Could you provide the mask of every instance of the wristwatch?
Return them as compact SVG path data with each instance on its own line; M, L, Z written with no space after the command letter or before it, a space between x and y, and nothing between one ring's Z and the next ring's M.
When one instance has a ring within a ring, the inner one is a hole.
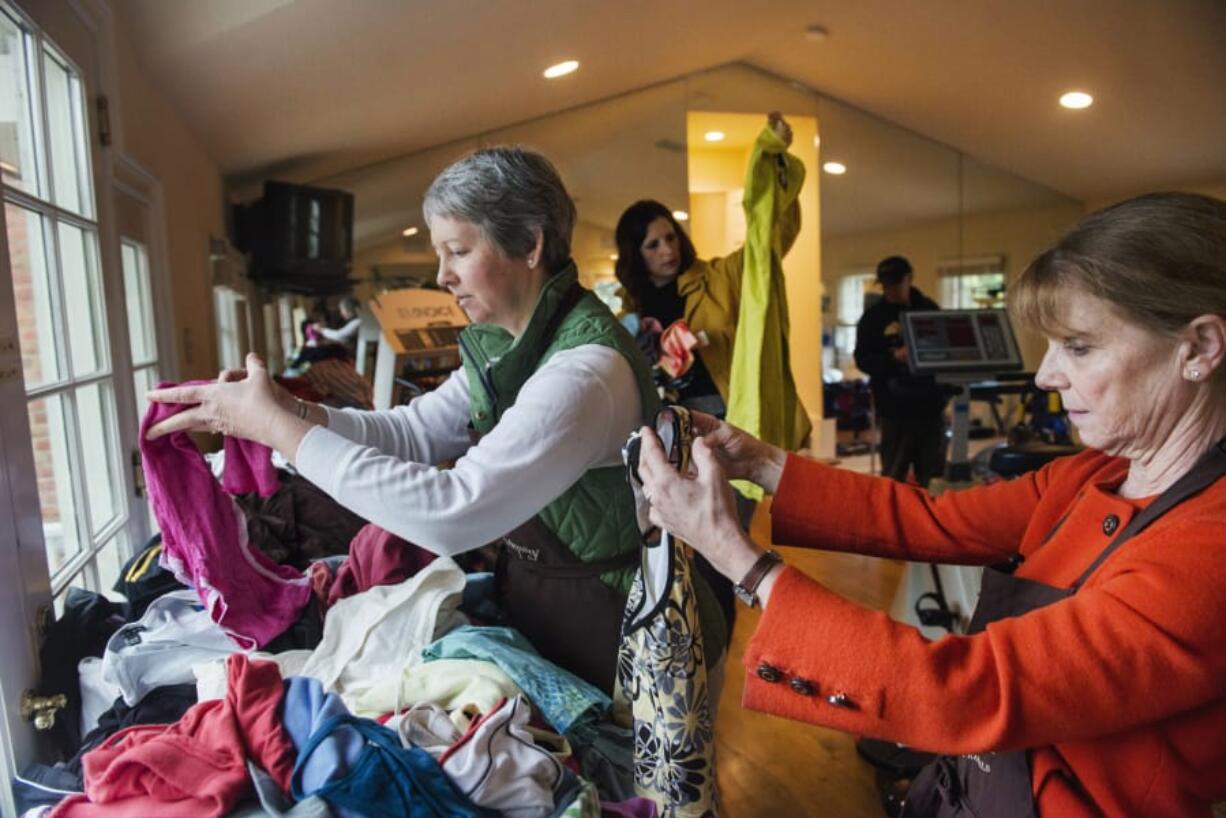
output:
M733 586L733 591L737 598L750 607L757 607L759 603L757 590L763 579L775 565L783 563L781 557L775 550L768 550L760 556L741 581Z

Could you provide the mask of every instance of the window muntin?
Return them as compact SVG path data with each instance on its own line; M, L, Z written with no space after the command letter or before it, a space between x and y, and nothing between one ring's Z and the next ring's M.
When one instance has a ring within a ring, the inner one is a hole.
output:
M116 574L115 560L126 558L128 513L115 394L115 372L110 348L88 134L87 95L81 72L18 11L0 0L0 192L4 197L6 227L37 486L52 593L59 605L70 585L101 590L102 575Z

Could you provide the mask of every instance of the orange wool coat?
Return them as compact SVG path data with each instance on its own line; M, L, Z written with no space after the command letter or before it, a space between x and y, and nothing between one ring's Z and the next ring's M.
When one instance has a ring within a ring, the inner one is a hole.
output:
M792 568L783 569L746 655L745 707L938 752L962 755L1031 747L1032 784L1041 816L1209 816L1211 802L1226 800L1226 478L1169 512L1113 554L1074 596L1026 615L990 624L982 634L927 640L915 629L845 600ZM1016 575L1067 588L1142 506L1114 494L1127 472L1127 462L1089 450L1009 482L931 497L921 489L789 457L772 508L774 542L918 561L986 565L1020 552L1025 558Z

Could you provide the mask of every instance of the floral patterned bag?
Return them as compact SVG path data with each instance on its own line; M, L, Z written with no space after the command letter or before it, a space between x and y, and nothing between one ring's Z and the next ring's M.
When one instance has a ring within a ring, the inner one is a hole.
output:
M643 542L640 566L627 600L613 699L614 718L634 727L634 779L637 793L656 802L662 818L713 818L718 814L711 702L708 697L707 670L690 561L684 543L649 524L647 503L637 474L639 437L633 434L623 452L635 498L637 515ZM682 471L688 468L692 433L688 410L672 406L663 408L656 417L656 430L672 464Z

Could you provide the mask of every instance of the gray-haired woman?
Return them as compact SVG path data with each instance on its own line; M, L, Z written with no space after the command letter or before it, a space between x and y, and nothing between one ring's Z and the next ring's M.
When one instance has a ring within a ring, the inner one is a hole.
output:
M513 146L479 150L442 171L425 196L424 213L439 260L438 284L452 292L473 323L460 337L464 367L436 391L386 412L339 411L297 401L274 385L258 357L248 356L246 373L223 374L222 383L154 391L151 400L200 404L153 427L150 438L185 429L214 431L271 445L344 506L380 526L437 554L454 555L501 540L499 597L511 621L544 656L608 691L613 686L622 611L638 559L639 534L619 452L629 433L653 417L659 405L646 361L607 308L579 283L569 249L576 210L555 169L541 154ZM709 662L722 653L727 634L708 588L698 588Z

